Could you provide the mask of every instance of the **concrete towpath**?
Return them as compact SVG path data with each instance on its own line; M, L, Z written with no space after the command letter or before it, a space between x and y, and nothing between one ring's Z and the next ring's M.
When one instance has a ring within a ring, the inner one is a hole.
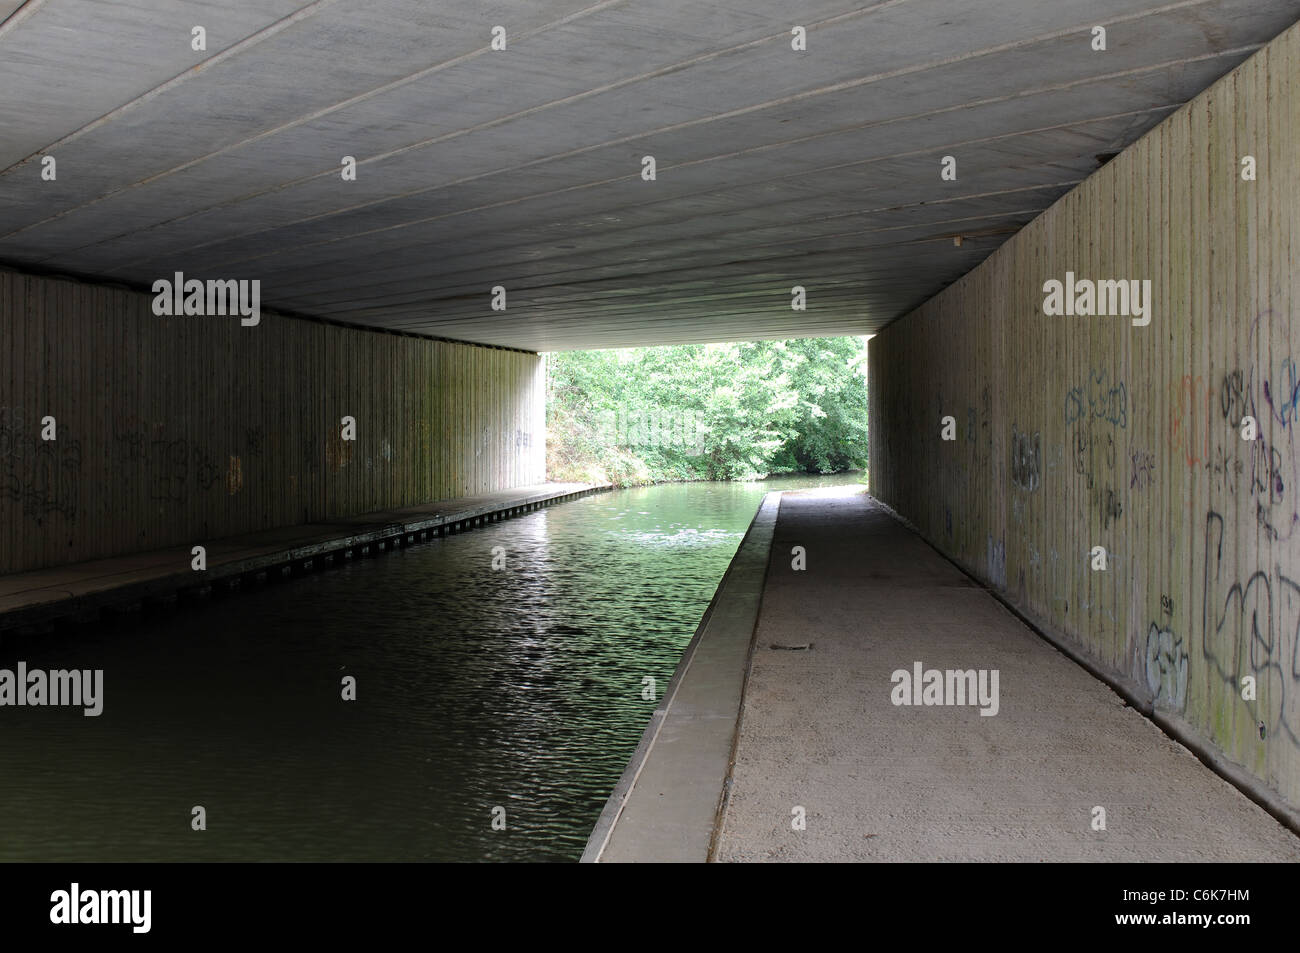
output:
M342 559L356 551L377 551L420 538L468 528L610 488L610 484L546 483L295 525L212 540L195 540L206 545L206 571L192 571L191 544L0 576L0 631L43 624L62 618L87 618L102 610L203 587L237 584L243 575L289 570L291 566Z
M777 519L742 709L730 792L716 835L714 859L724 861L1300 861L1300 839L1078 665L1060 653L858 488L785 492ZM977 706L895 706L891 674L920 661L925 669L998 670L998 714L982 717ZM806 548L807 570L793 571L791 548ZM1105 808L1106 830L1092 830L1093 808ZM795 808L803 808L807 829L793 830Z

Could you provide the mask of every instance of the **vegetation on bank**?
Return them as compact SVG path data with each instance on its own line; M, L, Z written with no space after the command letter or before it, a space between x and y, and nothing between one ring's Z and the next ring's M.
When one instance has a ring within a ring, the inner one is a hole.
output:
M861 336L593 351L554 352L548 355L547 472L552 481L610 482L622 486L685 480L745 480L786 473L829 473L865 469L867 462L867 394L865 341Z

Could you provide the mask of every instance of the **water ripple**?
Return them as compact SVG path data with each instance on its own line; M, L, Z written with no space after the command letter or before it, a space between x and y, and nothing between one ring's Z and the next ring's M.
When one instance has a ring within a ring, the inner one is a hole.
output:
M0 791L0 860L575 860L655 707L640 696L647 676L663 691L768 484L693 484L615 491L162 616L114 626L85 628L0 645L0 667L104 668L105 714L92 719L70 709L0 709L0 751L6 775ZM357 678L357 701L339 699L344 675ZM191 808L206 809L207 831L191 831ZM506 830L493 830L493 808L505 808ZM492 570L493 547L504 548L505 568Z

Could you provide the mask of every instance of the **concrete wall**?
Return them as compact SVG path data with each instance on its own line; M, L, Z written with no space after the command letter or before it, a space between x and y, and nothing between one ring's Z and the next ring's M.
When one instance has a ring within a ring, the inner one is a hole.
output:
M1133 690L1296 806L1300 804L1300 494L1299 440L1300 170L1300 26L1291 29L1089 178L964 278L880 334L870 343L872 490L963 566L997 589L1045 630L1078 647ZM1150 325L1137 328L1126 316L1045 316L1043 285L1071 270L1079 278L1151 279L1153 299ZM1247 443L1237 430L1245 413L1258 419L1259 439ZM1240 159L1249 154L1258 161L1258 181L1242 181ZM1094 545L1110 553L1106 572L1090 568ZM957 440L941 441L940 418L954 416ZM1242 677L1257 679L1258 699L1242 700Z
M0 271L0 573L173 545L544 481L544 364L535 354L359 330L263 313L259 325L244 328L237 317L156 317L151 294ZM57 420L57 440L42 442L40 420L50 414ZM341 440L340 419L347 414L356 419L356 442Z

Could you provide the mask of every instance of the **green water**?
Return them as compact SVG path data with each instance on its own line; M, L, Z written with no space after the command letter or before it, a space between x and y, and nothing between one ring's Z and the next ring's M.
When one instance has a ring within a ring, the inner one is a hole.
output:
M104 714L90 719L74 708L6 708L0 711L0 860L575 860L656 705L640 696L647 675L663 690L766 490L856 482L853 475L748 483L666 485L602 493L485 527L129 623L82 627L0 643L0 667L104 669ZM356 678L356 701L341 700L341 680ZM191 830L193 807L205 808L207 830ZM494 809L504 809L505 830L493 829ZM496 546L505 568L491 568Z

